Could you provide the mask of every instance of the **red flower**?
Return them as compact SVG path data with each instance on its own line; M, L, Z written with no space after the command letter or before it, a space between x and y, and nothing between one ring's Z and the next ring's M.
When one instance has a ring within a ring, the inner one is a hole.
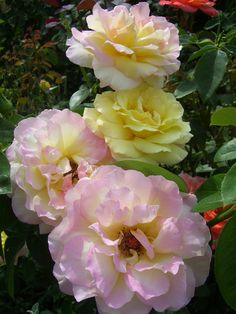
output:
M186 12L193 13L194 13L198 10L200 10L207 14L211 16L216 16L220 13L213 7L215 4L216 0L160 0L159 4L163 6L164 5L168 5L182 10Z
M55 8L59 8L61 5L60 0L46 0L47 4L48 4Z
M224 227L228 221L228 219L225 220L217 224L210 228L210 229L212 236L213 241L219 240L218 239ZM204 213L204 218L207 222L212 220L220 213L226 209L227 208L216 208L218 209L208 211Z

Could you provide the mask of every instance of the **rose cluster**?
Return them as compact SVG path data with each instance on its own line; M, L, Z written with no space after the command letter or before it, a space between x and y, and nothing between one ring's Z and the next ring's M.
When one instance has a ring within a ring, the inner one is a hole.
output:
M78 302L95 296L99 314L147 314L153 308L158 311L177 310L186 305L194 295L195 288L203 284L208 276L211 254L209 244L210 232L202 215L190 212L196 202L196 197L191 193L182 193L176 184L161 176L145 176L139 171L122 169L114 165L115 161L126 159L169 165L179 163L187 155L185 144L192 138L189 123L183 121L183 108L173 95L163 90L163 84L167 76L178 70L180 48L177 28L163 17L150 16L148 3L141 3L130 8L120 5L109 11L103 9L97 4L87 19L88 31L72 30L73 37L68 40L67 55L71 61L81 66L92 67L102 87L109 86L115 90L96 95L93 108L86 108L83 117L68 110L46 110L36 117L23 120L16 127L14 141L7 151L7 156L11 166L12 194L12 204L14 212L20 220L33 224L39 224L41 233L49 233L49 248L55 264L54 273L63 292L74 295Z

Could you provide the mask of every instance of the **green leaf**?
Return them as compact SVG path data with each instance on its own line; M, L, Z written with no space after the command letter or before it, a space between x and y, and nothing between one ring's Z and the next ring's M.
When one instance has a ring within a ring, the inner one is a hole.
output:
M236 108L234 107L227 107L218 110L213 113L211 117L211 124L209 125L226 126L236 126Z
M234 215L227 224L224 228L218 242L215 258L215 274L217 283L219 287L221 293L223 297L229 306L236 310L236 249L236 215Z
M169 180L174 181L182 192L187 192L187 187L185 183L182 178L163 168L159 166L153 164L149 164L144 162L132 160L125 160L123 161L119 161L115 163L118 166L124 169L131 169L136 170L142 172L145 176L156 175L160 175L164 177Z
M212 96L216 89L219 85L223 78L225 73L228 60L226 53L220 50L213 50L205 53L199 60L196 66L195 73L195 79L199 93L200 93L201 97L204 102Z
M211 44L212 45L207 45L202 47L202 48L191 54L191 55L188 60L188 62L190 62L198 58L199 58L208 51L215 50L216 50L216 47L215 46Z
M177 87L174 93L175 97L178 99L182 98L196 91L196 83L193 81L182 81Z
M0 113L4 113L11 110L13 106L11 102L0 92Z
M215 155L214 160L216 162L220 162L225 161L232 160L236 159L236 138L234 138L234 139L226 143L219 149Z
M10 171L10 168L9 163L7 159L4 154L0 152L0 194L6 194L11 192Z
M7 144L11 143L14 137L14 128L15 128L14 124L7 120L2 118L0 118L0 133L1 143L3 144Z
M222 182L221 190L222 192L222 197L224 205L228 205L233 203L236 202L236 162L230 169L225 176Z
M69 102L69 106L72 111L77 112L81 109L80 106L83 101L87 99L90 93L89 88L85 85L81 85L78 91L74 93L71 97Z
M203 212L214 209L220 207L224 206L221 191L221 185L225 175L223 174L219 174L209 178L197 191L196 194L197 197L199 202L197 204L193 209L194 212Z

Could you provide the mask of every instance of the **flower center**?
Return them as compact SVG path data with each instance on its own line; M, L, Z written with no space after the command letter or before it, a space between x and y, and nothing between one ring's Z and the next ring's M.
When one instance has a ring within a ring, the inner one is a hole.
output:
M73 161L74 160L69 160L71 168L71 170L63 174L64 177L68 175L72 175L72 182L73 184L77 183L78 179L79 181L77 169L78 169L78 164Z
M143 251L143 249L144 249L142 245L135 237L131 232L129 229L125 228L120 232L120 242L118 246L119 250L121 251L122 255L126 257L130 257L133 255L131 250L132 250L136 251L139 256Z

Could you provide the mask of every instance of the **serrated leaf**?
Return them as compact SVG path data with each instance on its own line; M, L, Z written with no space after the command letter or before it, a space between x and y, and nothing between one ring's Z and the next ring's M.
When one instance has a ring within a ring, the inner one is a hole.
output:
M81 85L79 90L72 95L69 102L69 106L72 111L77 112L79 111L77 110L81 110L81 108L80 106L83 101L87 99L90 93L90 92L87 86L85 85Z
M193 81L182 81L177 87L174 93L175 97L178 99L180 99L196 91L196 83Z
M230 169L225 176L222 182L221 189L222 197L224 205L225 206L236 202L236 162Z
M6 194L11 192L10 171L10 166L8 161L4 154L0 152L0 194Z
M204 102L210 98L213 94L223 79L228 61L227 54L220 50L212 50L214 51L209 51L204 54L199 60L196 66L195 73L195 79L199 93L200 93L201 97Z
M236 249L236 215L234 215L227 224L224 228L218 242L217 247L215 258L215 274L217 283L219 287L221 293L228 305L236 311Z
M234 107L225 107L227 108L222 108L214 112L213 113L211 117L211 125L224 126L236 126L236 108Z
M234 138L234 139L226 143L219 149L215 155L214 160L215 162L219 162L232 160L236 159L236 138Z
M147 176L154 175L160 175L164 177L169 180L174 181L182 192L187 192L187 187L185 183L182 178L175 174L159 166L139 161L131 160L126 160L122 161L119 161L115 163L118 166L124 169L131 169L139 171L143 173L143 174Z

